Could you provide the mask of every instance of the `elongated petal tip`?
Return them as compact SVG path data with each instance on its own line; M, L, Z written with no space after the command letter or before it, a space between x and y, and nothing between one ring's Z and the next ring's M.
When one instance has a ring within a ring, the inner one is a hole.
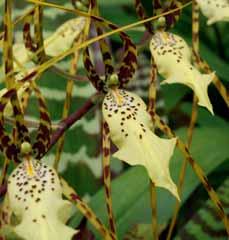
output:
M207 108L209 112L213 115L214 115L213 108L208 95L208 87L209 85L212 81L215 75L215 73L214 72L210 74L202 74L196 69L192 66L190 64L188 69L187 64L182 68L178 69L176 73L172 73L167 79L163 80L161 84L168 84L179 83L185 85L189 87L193 90L196 95L198 99L198 105ZM190 70L191 66L193 70L191 72Z

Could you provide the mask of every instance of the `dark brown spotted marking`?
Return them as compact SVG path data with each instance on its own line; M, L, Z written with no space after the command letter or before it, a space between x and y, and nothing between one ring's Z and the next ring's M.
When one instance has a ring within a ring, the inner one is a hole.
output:
M71 190L66 194L65 194L67 198L68 198L73 202L74 202L79 210L93 225L96 229L100 232L104 239L111 240L116 240L116 239L113 234L108 231L102 223L97 217L87 204L83 202L79 196L74 190L70 188Z
M40 123L38 129L36 140L33 146L34 151L36 149L35 157L38 159L40 159L46 152L48 148L50 142L51 128L51 121L47 108L45 101L40 91L36 85L34 84L33 83L33 88L36 96L38 100L39 105L40 119Z
M122 87L128 83L128 82L133 76L137 67L137 56L136 47L131 40L127 34L123 32L119 32L120 37L123 42L123 51L124 49L123 57L120 68L118 70L118 78L120 87ZM88 48L85 48L84 53L84 65L87 72L88 77L94 86L98 91L107 92L107 84L106 84L108 76L114 73L114 68L111 64L111 55L108 47L104 39L100 43L103 59L104 57L105 70L106 80L100 78L95 69L91 60L90 61L90 56ZM109 22L104 22L101 18L97 17L92 17L97 24L97 30L101 33L101 26L105 28L109 28L113 30L119 29L117 26Z
M141 0L136 0L134 1L136 12L140 19L142 19L142 20L147 18L148 17L141 2ZM146 22L145 24L144 22L145 27L149 33L150 32L152 35L153 33L153 26L150 22Z
M34 42L31 34L31 25L33 18L33 14L34 14L33 12L31 13L25 18L24 19L23 34L23 38L25 46L29 51L35 52L37 49L37 47Z
M12 14L12 8L13 10L12 0L8 0L10 1L5 1L4 18L4 23L3 25L4 29L3 48L3 57L5 72L7 89L13 87L14 83L15 80L13 75L9 73L13 73L13 33Z

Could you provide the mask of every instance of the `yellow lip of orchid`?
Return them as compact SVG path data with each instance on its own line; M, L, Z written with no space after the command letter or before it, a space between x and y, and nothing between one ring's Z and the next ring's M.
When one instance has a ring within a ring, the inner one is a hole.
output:
M221 21L229 21L229 1L227 0L197 0L197 4L198 3L203 14L205 16L208 18L207 24L210 25L216 22Z
M184 40L180 37L174 34L166 32L157 32L153 37L150 44L150 49L159 72L165 79L162 83L178 83L183 84L191 88L195 93L198 98L198 105L205 107L213 114L213 109L210 101L208 95L208 86L212 81L214 77L214 73L208 74L201 74L191 63L191 51L189 47ZM167 36L166 41L164 35L166 34Z
M62 190L59 179L54 169L39 161L35 160L28 160L28 159L23 162L13 171L8 180L8 189L9 205L11 210L17 218L21 220L19 224L13 227L13 231L19 236L26 240L48 240L52 239L59 240L70 240L77 231L65 225L66 222L70 216L71 208L71 203L62 199ZM33 174L29 174L31 169L32 167Z
M104 118L108 125L110 130L110 136L114 144L118 147L118 151L113 156L131 165L141 165L145 167L149 176L156 186L165 188L171 192L178 200L179 198L177 188L170 176L169 169L169 161L173 153L174 148L176 144L176 138L170 139L163 139L158 137L151 131L152 125L151 117L147 111L146 106L142 99L133 93L127 91L115 89L117 90L110 90L104 100L102 109ZM122 100L121 105L119 99L121 98Z

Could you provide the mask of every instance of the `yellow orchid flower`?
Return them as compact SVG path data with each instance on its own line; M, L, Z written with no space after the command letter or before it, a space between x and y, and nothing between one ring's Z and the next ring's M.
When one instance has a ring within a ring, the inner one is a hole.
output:
M197 0L197 4L198 3L203 14L205 16L208 18L207 24L210 25L216 22L221 21L229 21L229 1L227 0Z
M189 47L183 39L177 35L171 33L165 32L157 32L153 37L150 43L150 47L151 53L157 66L159 74L161 74L165 79L162 83L180 83L186 85L192 89L195 93L198 98L198 105L205 107L213 114L212 106L210 100L208 96L208 87L214 77L214 73L210 74L204 74L200 73L198 69L191 64L191 51Z
M13 227L14 232L20 237L26 240L49 240L53 239L58 240L70 240L77 231L65 225L66 222L70 216L71 208L71 202L62 199L62 190L58 176L54 169L39 161L35 160L24 160L11 174L8 180L8 188L9 206L16 217L20 220L19 224Z
M58 28L51 36L44 40L44 45L46 54L49 56L54 57L61 54L62 53L67 50L70 49L75 39L82 33L86 23L86 18L84 17L78 17L67 21Z
M177 188L170 176L169 169L169 161L173 153L176 142L176 138L170 139L161 139L152 132L152 123L151 118L146 109L146 106L142 99L135 94L124 90L114 89L116 90L109 90L103 102L102 110L104 118L108 125L110 130L110 137L114 144L118 147L118 151L113 156L131 165L143 165L147 170L149 176L156 186L165 188L171 192L178 200L179 198Z
M70 49L75 39L77 39L83 31L84 28L86 23L86 19L83 17L76 17L78 18L71 19L67 21L58 28L57 29L52 35L44 40L44 46L45 52L48 56L53 57L60 55L60 54L69 49ZM25 67L24 64L25 64L32 61L30 60L36 60L36 55L25 47L24 43L15 43L13 46L13 52L15 61L14 62L14 71L20 73L21 69L21 66ZM3 82L5 77L1 75L0 82Z
M69 49L72 45L74 41L82 32L85 26L86 20L84 17L76 17L78 18L71 19L67 21L58 28L57 29L53 34L44 40L44 44L45 52L48 56L53 57L54 57L60 54ZM22 43L15 43L13 46L13 51L15 59L22 65L28 62L33 59L33 57L34 53L27 50L24 44ZM17 64L15 61L15 68L17 68Z

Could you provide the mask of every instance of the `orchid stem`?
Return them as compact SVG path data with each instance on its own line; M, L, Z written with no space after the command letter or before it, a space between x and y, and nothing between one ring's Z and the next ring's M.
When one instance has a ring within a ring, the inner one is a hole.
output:
M66 89L66 95L63 110L62 117L63 119L67 117L69 113L70 106L72 97L72 93L74 84L74 81L71 79L70 78L67 82ZM65 134L63 134L61 138L59 140L57 144L57 148L54 163L54 167L57 171L60 160L62 151L63 151L64 146ZM79 58L79 52L77 51L74 55L74 56L71 62L70 70L70 74L75 74L77 69L77 66Z
M187 136L188 134L188 139L187 144L188 148L190 148L192 140L193 132L195 125L197 117L197 98L195 94L193 97L193 102L191 118L189 126ZM170 240L172 236L173 231L175 226L180 208L180 204L182 204L177 200L176 199L176 203L172 218L167 235L166 240ZM187 167L188 163L188 159L186 158L184 158L182 166L180 172L178 184L178 192L181 198L182 194L184 181Z
M61 121L58 125L59 125L59 127L52 135L51 139L50 144L47 151L48 152L52 147L59 139L65 132L68 129L77 121L83 117L92 107L96 105L101 96L101 94L96 93L86 101L84 105L79 109L66 118Z
M157 214L157 202L156 187L155 185L151 180L150 185L151 200L152 214L152 224L153 238L154 240L158 240L159 239L158 232Z
M199 53L199 7L196 1L197 0L193 0L192 9L192 46L193 52ZM198 111L198 104L197 106L198 101L197 97L194 92L193 99L193 101L191 117L187 133L187 145L189 149L192 143L193 131L196 123ZM176 224L177 219L180 208L180 202L176 200L175 208L173 214L172 220L171 221L166 239L166 240L170 240L172 236L173 231ZM178 184L178 192L181 198L184 182L187 166L188 164L188 159L184 158L182 166L180 172ZM193 58L194 60L194 55Z
M203 71L207 74L209 74L213 72L211 68L208 64L208 63L203 60L200 56L199 51L199 8L197 3L196 0L193 0L193 25L193 40L194 38L193 45L193 56L195 64ZM216 74L215 75L213 79L213 83L214 85L225 102L228 108L229 108L229 96L228 92L226 88L222 83Z
M12 48L13 42L13 34L12 13L12 0L5 0L4 19L4 28L3 43L3 47L4 67L4 72L6 77L8 73L13 71L14 70L13 65L13 52ZM0 186L2 187L6 180L8 167L9 167L9 159L5 157L4 160L4 165L3 165L1 177L0 182ZM15 81L15 80L14 76L9 76L5 78L6 87L9 89L13 88Z
M106 197L107 213L108 211L109 223L112 234L116 237L114 238L117 239L116 234L116 227L115 220L112 207L112 203L111 186L111 181L110 162L110 137L108 124L105 122L103 122L103 126L102 135L103 135L102 140L102 148L103 152L102 156L103 170L103 175L104 185Z
M79 210L89 221L98 231L105 240L114 240L116 239L102 223L97 217L96 215L90 207L84 202L81 199L74 189L70 187L66 181L62 178L61 177L61 182L63 189L63 193L65 197L69 200L74 203Z
M154 124L154 120L153 116L155 115L156 111L156 86L157 72L157 68L153 58L151 60L152 69L151 72L151 77L149 91L149 96L148 111L151 116L151 118ZM157 212L157 201L156 188L155 184L151 181L150 182L150 191L152 214L152 229L154 238L153 239L157 240L159 239L158 234Z

